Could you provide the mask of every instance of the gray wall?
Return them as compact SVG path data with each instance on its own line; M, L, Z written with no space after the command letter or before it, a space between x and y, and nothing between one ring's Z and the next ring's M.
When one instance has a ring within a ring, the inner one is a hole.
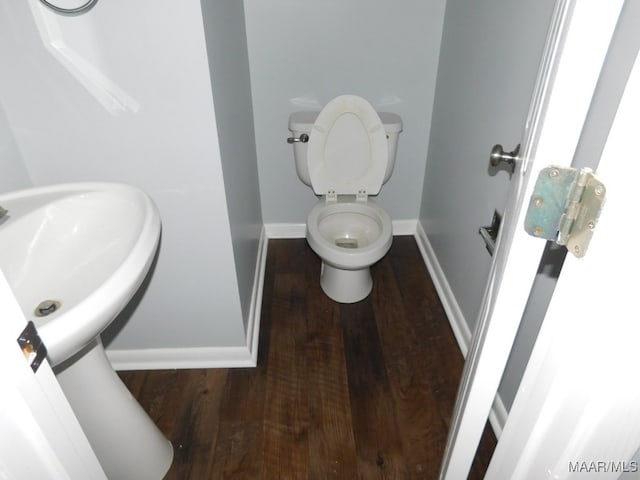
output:
M221 2L213 0L201 0L213 94L215 102L215 114L221 155L225 192L228 208L231 236L245 329L248 321L260 235L263 227L256 155L248 56L243 5L240 1Z
M15 140L2 106L2 102L0 100L0 193L30 187L31 183Z
M489 270L491 259L478 232L479 227L490 223L494 210L503 211L510 180L506 171L489 169L489 152L494 144L500 143L509 151L520 142L554 4L554 0L532 1L490 0L481 4L462 0L448 0L446 9L431 132L420 215L420 220L459 305L470 331L474 330ZM510 370L510 385L518 385L528 355L527 351L519 364ZM537 331L524 333L523 345L532 342Z
M236 171L229 158L224 179L200 0L181 1L179 8L170 0L146 0L132 3L125 0L100 1L89 14L78 17L60 17L30 9L26 2L1 2L0 7L0 58L3 65L10 65L0 77L0 95L6 116L27 169L35 185L84 180L101 180L131 183L147 191L158 205L163 222L162 242L155 271L142 300L109 347L118 350L171 347L246 346L241 303L246 304L248 280L255 266L255 228L242 227L259 221L259 203L249 195L247 211L228 211L225 180L230 181L230 190L255 184L256 171L245 180L239 179L254 159L250 151L228 150L229 155L242 155ZM67 61L54 50L51 34L79 56L94 63L95 70L88 70L75 57ZM246 249L247 259L236 274L235 253ZM220 95L240 96L241 92L228 88L221 79ZM228 116L229 104L221 98L220 116ZM250 128L250 111L245 105L243 126ZM228 57L212 62L213 68L224 68ZM243 22L237 11L231 19L239 29ZM214 38L210 48L223 40Z
M447 4L432 122L431 133L420 215L420 219L472 332L473 331L491 260L477 231L479 227L490 223L494 209L503 210L510 179L505 171L489 172L489 153L494 143L500 143L509 150L520 142L554 1L548 0L542 2L493 0L481 4L459 0L449 0Z
M414 219L418 216L425 165L445 0L330 0L326 1L244 0L245 7L263 219L265 223L282 222L303 223L316 199L311 189L302 184L296 175L291 146L286 144L288 115L296 110L319 110L331 99L339 94L352 93L365 97L379 110L399 113L405 123L399 146L397 162L392 176L377 199L394 219Z

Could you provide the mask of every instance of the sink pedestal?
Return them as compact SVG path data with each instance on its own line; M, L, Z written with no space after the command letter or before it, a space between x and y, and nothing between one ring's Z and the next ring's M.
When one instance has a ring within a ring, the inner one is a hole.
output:
M158 429L118 377L107 358L101 341L98 337L80 352L61 364L54 368L58 380L73 410L108 478L122 480L161 480L173 461L173 449L171 444Z

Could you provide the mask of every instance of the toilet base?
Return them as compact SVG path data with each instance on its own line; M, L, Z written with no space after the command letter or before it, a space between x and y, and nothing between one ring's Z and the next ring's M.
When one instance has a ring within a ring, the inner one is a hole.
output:
M320 285L325 294L333 300L340 303L355 303L362 300L368 296L372 290L373 282L369 267L356 270L350 270L340 269L327 264L323 260L321 268Z
M98 337L80 352L54 369L57 379L101 465L109 479L128 480L161 480L169 469L173 459L173 446L162 434L118 377L107 358L101 341Z

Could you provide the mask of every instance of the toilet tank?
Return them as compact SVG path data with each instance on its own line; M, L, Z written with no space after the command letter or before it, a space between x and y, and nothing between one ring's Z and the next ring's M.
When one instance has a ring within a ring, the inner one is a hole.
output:
M402 130L402 121L400 116L394 113L386 112L377 112L380 118L386 132L388 143L388 161L383 183L386 183L390 177L395 164L399 134ZM289 118L288 128L291 133L293 138L298 139L303 134L310 135L311 130L320 111L301 111L292 113ZM306 185L311 186L311 180L309 174L307 159L307 149L308 143L302 142L294 142L293 145L295 165L298 176Z

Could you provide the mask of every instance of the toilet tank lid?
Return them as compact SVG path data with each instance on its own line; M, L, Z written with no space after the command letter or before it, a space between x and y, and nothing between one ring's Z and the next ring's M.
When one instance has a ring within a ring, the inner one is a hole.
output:
M299 111L291 114L289 118L288 129L293 132L310 132L314 124L319 113L318 111ZM400 116L394 113L388 112L377 112L383 125L386 133L398 133L402 131L402 120Z

